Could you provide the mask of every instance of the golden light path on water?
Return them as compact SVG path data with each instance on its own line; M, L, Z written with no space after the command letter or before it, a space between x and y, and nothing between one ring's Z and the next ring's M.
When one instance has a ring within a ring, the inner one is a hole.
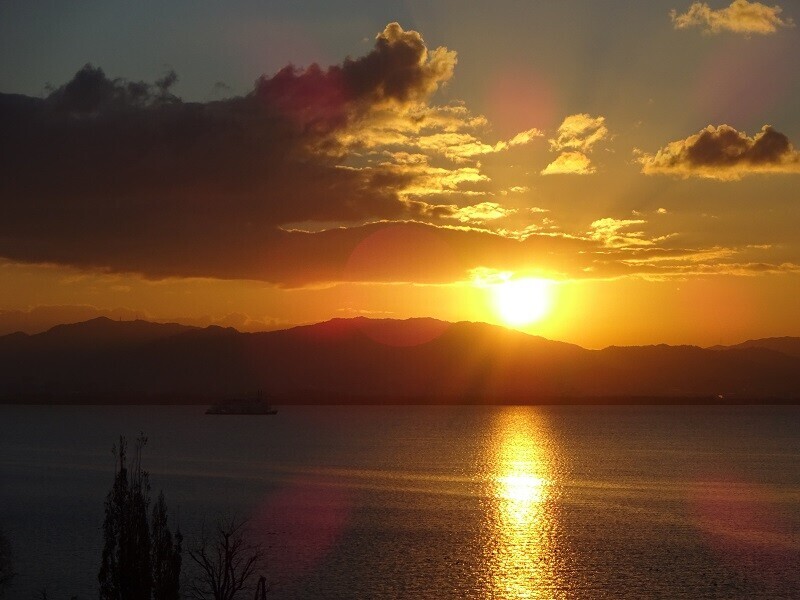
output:
M487 598L520 599L560 598L566 597L554 571L557 522L554 514L556 473L551 461L548 431L542 415L534 407L512 407L500 412L493 433L493 442L487 462L489 487L486 518L488 525L485 561L489 572Z

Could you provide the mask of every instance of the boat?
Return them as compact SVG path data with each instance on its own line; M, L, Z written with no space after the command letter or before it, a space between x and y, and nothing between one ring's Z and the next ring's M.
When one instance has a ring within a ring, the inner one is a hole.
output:
M277 410L268 403L260 390L256 396L248 398L232 398L213 403L205 412L205 414L226 415L272 415L277 414Z

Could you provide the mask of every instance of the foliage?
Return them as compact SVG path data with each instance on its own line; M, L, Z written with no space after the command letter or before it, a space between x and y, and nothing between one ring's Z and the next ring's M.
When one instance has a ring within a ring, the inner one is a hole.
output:
M153 589L153 600L180 600L179 583L182 559L182 536L179 529L173 536L168 526L166 505L162 491L153 509L151 524L151 554Z
M220 520L216 523L214 535L211 539L203 532L197 543L187 551L189 556L199 568L199 572L190 585L189 590L191 597L197 600L234 600L240 592L252 589L250 583L256 571L263 563L265 555L262 545L249 541L246 522L232 518L228 520ZM264 585L259 581L262 590Z
M115 461L115 475L114 482L105 502L105 517L103 525L104 546L99 574L99 596L101 600L150 600L152 595L153 600L177 600L181 560L181 537L179 532L173 537L167 525L167 511L162 492L154 508L152 520L152 534L148 522L148 510L150 503L150 491L149 474L142 469L141 458L143 448L147 440L143 435L137 438L133 459L129 468L127 462L125 438L121 436L118 449L114 449Z
M13 567L13 559L11 546L7 538L2 530L0 530L0 598L5 597L6 593L10 587L15 574Z

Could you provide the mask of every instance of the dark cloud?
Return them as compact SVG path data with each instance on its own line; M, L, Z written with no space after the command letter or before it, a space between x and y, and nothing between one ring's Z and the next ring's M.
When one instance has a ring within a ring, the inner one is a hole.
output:
M576 275L580 269L581 253L598 247L594 241L563 236L531 235L521 240L470 227L437 226L413 221L398 222L381 222L353 228L338 228L315 233L295 231L282 232L280 237L271 241L263 250L275 259L253 267L262 269L261 279L276 282L287 287L339 281L442 283L469 280L475 268L503 271L523 271L537 268Z
M158 237L133 242L129 239L106 237L100 239L88 236L80 243L63 244L44 238L8 247L9 259L32 262L49 262L48 257L58 253L62 263L82 268L108 267L111 271L139 273L154 279L173 277L205 277L260 280L286 287L298 287L344 281L444 283L469 279L471 270L478 267L503 271L525 270L537 267L577 275L583 258L579 251L587 252L599 246L594 241L563 236L531 235L518 239L468 227L436 226L414 221L390 221L355 227L340 227L314 232L272 229L266 233L250 230L216 236L199 243L195 232L177 233L169 245ZM107 257L99 263L98 257Z
M119 79L109 80L101 69L86 64L74 77L71 81L51 93L47 100L47 105L55 115L64 114L74 117L96 116L102 113L123 111L168 103L177 102L177 98L169 93L169 89L177 80L177 73L170 71L152 85L142 82L132 82Z
M793 147L787 136L766 125L753 138L727 125L709 126L702 131L685 139L670 143L653 155L643 153L639 158L644 174L672 174L684 177L694 176L725 180L736 180L747 174L762 173L800 173L800 154Z
M185 102L170 93L177 76L171 71L153 84L109 78L102 70L89 64L43 99L0 93L0 255L19 261L48 262L143 272L149 276L186 275L259 278L269 273L268 263L287 234L277 229L281 224L312 221L360 223L366 220L396 218L409 213L400 193L420 175L392 167L353 168L342 165L343 151L339 138L375 110L396 110L422 102L452 75L456 55L441 47L429 52L420 35L391 23L378 37L372 52L325 69L315 65L303 70L287 67L272 77L260 77L251 94L203 103ZM301 258L305 248L293 247Z

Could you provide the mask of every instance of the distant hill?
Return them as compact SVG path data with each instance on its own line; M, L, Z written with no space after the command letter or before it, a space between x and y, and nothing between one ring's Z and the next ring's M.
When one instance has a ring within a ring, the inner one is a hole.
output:
M745 341L743 343L727 347L731 349L760 348L768 349L795 357L800 358L800 338L794 337L772 337ZM726 348L724 347L715 347L718 348Z
M228 327L195 328L182 325L100 319L58 326L37 335L13 334L0 337L0 398L16 402L198 402L261 390L282 402L482 402L667 401L705 402L714 401L800 400L800 338L774 338L706 349L690 346L611 347L595 351L483 323L448 323L432 319L336 319L319 324L263 333L241 333Z

